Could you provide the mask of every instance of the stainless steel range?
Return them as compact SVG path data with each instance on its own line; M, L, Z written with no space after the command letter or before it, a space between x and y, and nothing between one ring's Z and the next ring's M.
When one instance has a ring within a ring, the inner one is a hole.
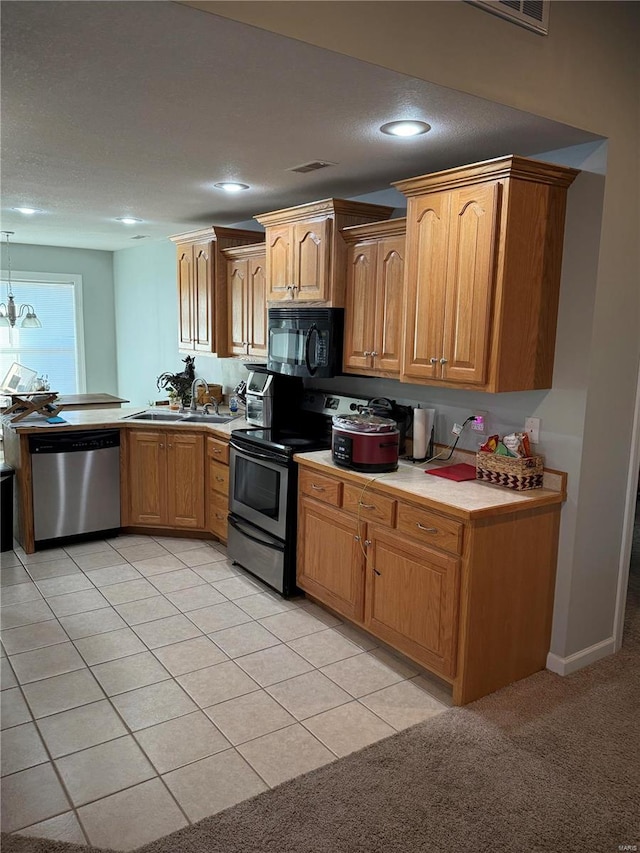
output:
M332 415L359 412L368 405L368 400L309 390L304 393L301 405L290 413L288 429L242 429L233 431L230 442L230 480L228 544L228 554L231 559L286 597L297 593L295 569L297 522L297 466L293 459L294 454L330 448Z

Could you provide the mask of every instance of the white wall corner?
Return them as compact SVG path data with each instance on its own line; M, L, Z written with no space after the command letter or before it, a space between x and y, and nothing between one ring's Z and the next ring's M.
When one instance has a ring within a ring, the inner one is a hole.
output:
M547 669L561 676L568 675L585 667L603 658L615 653L616 649L614 637L609 638L566 657L562 657L552 653L548 654L546 665Z

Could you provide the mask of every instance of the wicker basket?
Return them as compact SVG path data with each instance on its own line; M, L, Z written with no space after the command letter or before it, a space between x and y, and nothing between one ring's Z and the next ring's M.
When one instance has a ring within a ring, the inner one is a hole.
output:
M476 479L516 490L527 490L543 487L543 457L537 456L526 458L516 458L480 451L476 455Z

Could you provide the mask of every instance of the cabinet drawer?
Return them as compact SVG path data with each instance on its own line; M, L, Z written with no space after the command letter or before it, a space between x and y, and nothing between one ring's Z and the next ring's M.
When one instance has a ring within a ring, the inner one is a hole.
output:
M398 506L397 529L415 539L452 553L460 554L462 549L463 524L413 505L399 502Z
M216 462L211 459L209 461L209 487L211 491L224 495L225 499L228 498L229 486L229 467L225 465Z
M228 442L210 437L207 437L207 456L221 463L228 465L229 461L229 447Z
M319 501L335 506L340 507L341 503L343 484L339 481L332 478L303 469L300 471L299 486L301 493L314 498Z
M217 493L211 492L208 498L208 526L210 531L220 538L226 541L227 537L227 527L228 501L227 497Z
M373 520L378 521L388 526L393 526L395 511L396 501L366 489L363 494L363 487L344 483L343 506L345 510L357 515L363 520Z

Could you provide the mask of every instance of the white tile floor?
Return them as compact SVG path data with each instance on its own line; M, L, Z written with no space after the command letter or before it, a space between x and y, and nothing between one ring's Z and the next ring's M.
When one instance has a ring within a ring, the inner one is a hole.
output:
M447 690L361 632L303 598L287 602L227 560L223 545L185 539L124 536L106 541L89 542L27 555L18 550L1 555L2 829L127 851L444 711L450 700Z

